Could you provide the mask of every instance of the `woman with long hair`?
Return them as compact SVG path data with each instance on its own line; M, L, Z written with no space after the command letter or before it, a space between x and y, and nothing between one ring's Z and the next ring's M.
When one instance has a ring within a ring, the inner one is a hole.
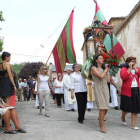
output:
M97 55L97 57L96 55L94 59L93 66L91 68L91 73L92 79L94 82L94 91L95 99L97 106L99 110L99 123L101 132L105 133L107 132L104 125L104 119L107 112L109 108L109 93L108 84L110 81L109 69L108 64L105 64L105 69L102 68L102 66L104 62L103 56L101 55Z
M42 108L43 98L45 98L45 115L46 117L50 117L49 113L48 115L49 109L49 102L50 92L49 85L50 87L53 91L52 86L50 82L50 79L47 71L47 67L45 66L41 66L39 72L39 74L37 76L37 94L39 98L39 105L40 111L39 115L42 115Z
M58 75L58 79L56 79L54 83L55 91L55 96L57 100L57 104L60 109L62 107L61 102L62 96L63 98L64 91L63 87L63 83L62 79L63 79L62 75Z
M16 92L16 88L13 77L11 70L11 67L9 63L11 59L11 54L8 52L3 52L2 55L2 63L0 63L0 97L2 97L8 106L9 105L10 101L12 95L14 95L14 89Z
M123 67L120 72L120 75L123 82L121 89L121 103L120 108L122 111L122 121L123 125L127 125L127 123L125 119L126 114L129 112L131 113L131 128L135 130L136 130L140 129L135 125L137 118L138 113L140 113L140 85L139 81L140 75L140 68L139 68L135 66L136 62L136 57L129 57L126 59L126 63L129 63L129 68L127 68Z

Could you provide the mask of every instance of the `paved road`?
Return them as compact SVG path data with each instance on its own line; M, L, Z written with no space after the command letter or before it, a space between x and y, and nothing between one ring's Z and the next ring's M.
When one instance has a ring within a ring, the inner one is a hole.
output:
M117 111L113 109L110 109L106 117L106 121L105 123L108 133L106 134L101 133L99 127L98 123L99 123L97 118L98 116L98 111L96 107L90 112L86 111L86 115L85 117L86 119L83 124L79 124L77 121L77 111L73 112L69 112L65 111L64 104L62 108L58 108L55 104L54 106L52 99L50 99L50 113L51 117L49 118L45 117L44 114L42 116L38 115L39 111L34 105L35 105L34 101L26 102L16 102L16 109L18 114L19 120L21 127L27 130L27 134L21 134L19 133L14 135L6 134L1 134L0 136L0 140L139 140L140 138L140 130L133 130L130 128L131 122L130 114L126 117L128 124L127 126L123 126L121 123L121 110ZM137 125L140 129L140 116L137 121ZM1 125L0 127L0 131L2 131ZM12 123L12 128L14 129L13 125Z

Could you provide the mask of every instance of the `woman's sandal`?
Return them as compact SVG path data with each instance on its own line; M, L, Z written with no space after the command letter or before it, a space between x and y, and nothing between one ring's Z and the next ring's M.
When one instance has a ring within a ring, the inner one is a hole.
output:
M50 115L46 114L45 115L46 117L50 117Z
M15 129L16 132L25 133L26 133L26 130L25 130L21 128L22 129L16 130Z
M11 130L7 132L6 130L4 133L11 134L17 134L16 130Z
M41 111L39 114L40 115L42 115Z

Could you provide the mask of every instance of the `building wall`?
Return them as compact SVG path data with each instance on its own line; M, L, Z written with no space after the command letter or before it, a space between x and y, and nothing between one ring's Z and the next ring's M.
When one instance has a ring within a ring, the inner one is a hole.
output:
M93 39L90 39L87 41L88 53L89 54L93 51L94 47L94 43ZM83 65L85 63L86 59L86 42L83 47L83 51L82 49L83 53Z
M133 56L137 58L137 64L136 64L139 68L140 66L140 60L139 62L140 58L140 7L139 10L135 13L131 17L127 23L123 26L122 27L120 31L116 34L116 36L118 40L123 47L125 51L124 59L125 57L125 59L130 56ZM119 84L121 87L121 80L119 76L119 75L118 73ZM122 62L124 62L123 60Z
M113 27L113 32L117 31L116 30L124 20L126 18L120 18L122 17L118 18L111 18L108 24L110 24L108 25Z

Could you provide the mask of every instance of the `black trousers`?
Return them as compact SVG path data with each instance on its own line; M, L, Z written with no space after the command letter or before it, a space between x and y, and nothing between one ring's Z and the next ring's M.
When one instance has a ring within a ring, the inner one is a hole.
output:
M55 96L57 100L57 105L60 106L61 106L61 101L63 94L55 94Z
M78 109L78 121L83 121L84 119L86 109L87 101L87 92L77 92L79 93L75 93L77 101Z
M30 87L29 89L29 94L27 98L27 101L29 101L31 96L32 89Z
M27 87L24 87L23 90L24 102L27 98Z
M64 97L64 93L62 96L63 104L65 104Z

